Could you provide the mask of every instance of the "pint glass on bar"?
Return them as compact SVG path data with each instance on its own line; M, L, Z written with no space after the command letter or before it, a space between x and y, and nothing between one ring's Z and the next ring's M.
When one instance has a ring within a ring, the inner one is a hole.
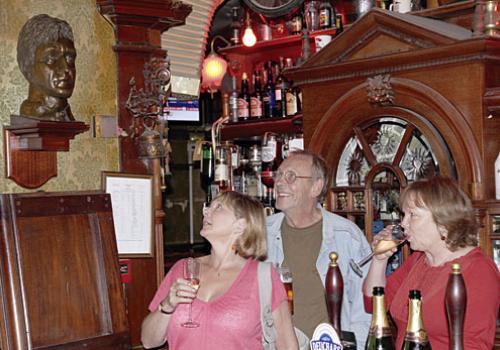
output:
M285 287L291 314L293 314L293 287L292 274L289 268L284 266L281 266L276 268L281 280Z

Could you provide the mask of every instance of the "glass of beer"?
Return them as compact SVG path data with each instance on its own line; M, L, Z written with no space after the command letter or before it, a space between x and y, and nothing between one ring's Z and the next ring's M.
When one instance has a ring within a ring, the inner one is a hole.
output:
M280 266L276 268L281 280L285 287L290 310L291 314L293 314L293 285L292 274L289 268L285 266Z
M364 275L361 269L367 262L371 260L374 255L382 254L389 251L406 241L406 236L403 229L400 224L395 224L392 227L392 235L384 239L380 240L374 248L373 252L368 255L357 262L351 259L349 263L351 268L361 277Z

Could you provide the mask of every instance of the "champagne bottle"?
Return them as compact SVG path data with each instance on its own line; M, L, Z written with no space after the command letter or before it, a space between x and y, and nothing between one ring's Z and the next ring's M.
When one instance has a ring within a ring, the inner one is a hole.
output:
M386 308L385 304L384 289L383 287L373 287L373 315L367 341L365 346L365 350L394 350L395 346L390 326L388 322Z
M449 277L445 294L445 303L448 321L450 342L449 350L464 350L463 337L463 329L464 317L467 301L467 297L465 285L460 269L460 265L455 262L452 266L452 271Z
M428 339L427 334L424 328L421 310L421 294L419 290L410 290L409 295L409 307L408 322L404 342L401 350L430 350L432 349Z

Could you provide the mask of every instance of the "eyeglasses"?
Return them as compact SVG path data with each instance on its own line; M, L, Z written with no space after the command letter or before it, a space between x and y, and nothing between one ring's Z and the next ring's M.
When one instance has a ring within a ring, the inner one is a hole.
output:
M278 171L273 175L273 179L275 183L281 179L282 178L284 179L287 184L293 184L296 180L298 178L311 179L314 177L310 176L301 176L297 175L294 171L288 170L283 173L283 172Z

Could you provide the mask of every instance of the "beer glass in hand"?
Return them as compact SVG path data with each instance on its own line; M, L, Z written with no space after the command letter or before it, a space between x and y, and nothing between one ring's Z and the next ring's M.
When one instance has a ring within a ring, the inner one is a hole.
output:
M192 287L197 291L199 287L200 279L199 281L200 275L200 265L199 261L194 258L190 257L186 259L184 266L184 278L189 281ZM181 323L183 327L191 328L195 328L199 326L199 323L192 321L192 301L189 305L188 317L188 321Z
M400 224L394 224L392 228L391 236L385 237L377 242L376 246L374 248L373 252L368 255L357 262L351 259L349 263L351 268L361 277L363 277L363 273L361 269L367 262L371 260L373 256L385 253L391 250L396 247L402 243L406 240L406 236L402 227Z
M291 314L293 314L293 287L292 274L289 268L285 266L281 266L276 269L279 275L281 280L285 287L290 310Z

